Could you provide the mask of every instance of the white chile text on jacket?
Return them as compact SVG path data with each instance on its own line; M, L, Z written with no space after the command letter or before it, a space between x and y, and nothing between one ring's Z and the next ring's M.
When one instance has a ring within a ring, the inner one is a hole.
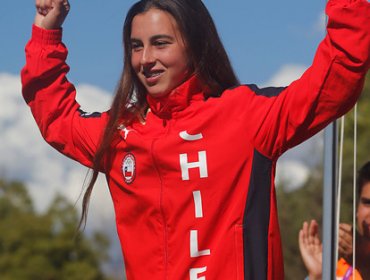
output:
M200 178L208 178L207 162L206 151L198 151L198 162L188 162L188 154L180 154L179 157L181 170L182 180L185 181L190 180L189 175L189 168L199 168ZM209 255L211 254L210 249L199 250L198 235L198 230L190 230L190 257L195 258ZM193 191L193 195L195 214L196 219L203 218L203 212L201 190L197 190ZM207 267L201 267L199 268L190 268L189 273L190 280L206 280L206 276L198 277L199 274L206 272ZM179 133L179 135L183 140L188 141L196 141L202 139L203 137L201 133L195 135L191 135L184 131Z

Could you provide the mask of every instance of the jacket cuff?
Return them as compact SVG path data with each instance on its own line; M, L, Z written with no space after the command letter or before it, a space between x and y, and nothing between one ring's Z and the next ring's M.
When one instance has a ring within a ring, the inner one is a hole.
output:
M62 31L61 27L60 29L49 30L41 28L33 24L32 29L32 40L38 43L48 45L55 45L61 43L62 37Z

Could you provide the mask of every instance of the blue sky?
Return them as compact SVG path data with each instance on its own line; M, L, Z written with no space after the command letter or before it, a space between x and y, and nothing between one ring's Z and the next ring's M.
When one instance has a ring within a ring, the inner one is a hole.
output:
M325 1L254 1L236 0L232 1L210 0L203 1L211 12L238 76L243 83L251 83L264 84L286 64L297 64L306 66L310 64L317 45L323 36L323 28L317 28L321 19ZM91 84L111 92L113 91L121 71L122 61L121 34L122 23L127 9L134 1L119 1L115 0L105 1L83 1L75 1L71 1L72 10L64 25L64 40L69 48L69 55L68 62L71 66L70 79L75 83ZM23 48L29 37L35 9L33 1L24 1L21 5L16 1L5 1L1 7L0 26L1 49L0 56L0 72L17 74L24 63Z

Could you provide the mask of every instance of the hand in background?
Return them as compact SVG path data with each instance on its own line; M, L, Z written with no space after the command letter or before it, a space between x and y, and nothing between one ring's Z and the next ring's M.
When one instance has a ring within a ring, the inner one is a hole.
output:
M299 246L301 255L304 263L308 272L310 280L318 280L322 279L322 245L319 236L318 229L318 225L316 221L312 220L309 225L307 221L303 223L303 226L299 233Z
M343 223L342 222L339 226L339 232L338 234L339 238L338 243L338 247L339 255L343 257L347 257L352 255L353 248L352 243L352 234L353 234L352 230L353 230L351 225Z

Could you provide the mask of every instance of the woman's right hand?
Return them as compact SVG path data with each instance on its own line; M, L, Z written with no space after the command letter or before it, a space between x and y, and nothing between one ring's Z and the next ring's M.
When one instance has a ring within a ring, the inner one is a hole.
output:
M68 0L35 0L36 11L37 9L36 14L34 22L35 25L41 28L48 29L60 29L64 21L67 16L70 9L70 5Z

